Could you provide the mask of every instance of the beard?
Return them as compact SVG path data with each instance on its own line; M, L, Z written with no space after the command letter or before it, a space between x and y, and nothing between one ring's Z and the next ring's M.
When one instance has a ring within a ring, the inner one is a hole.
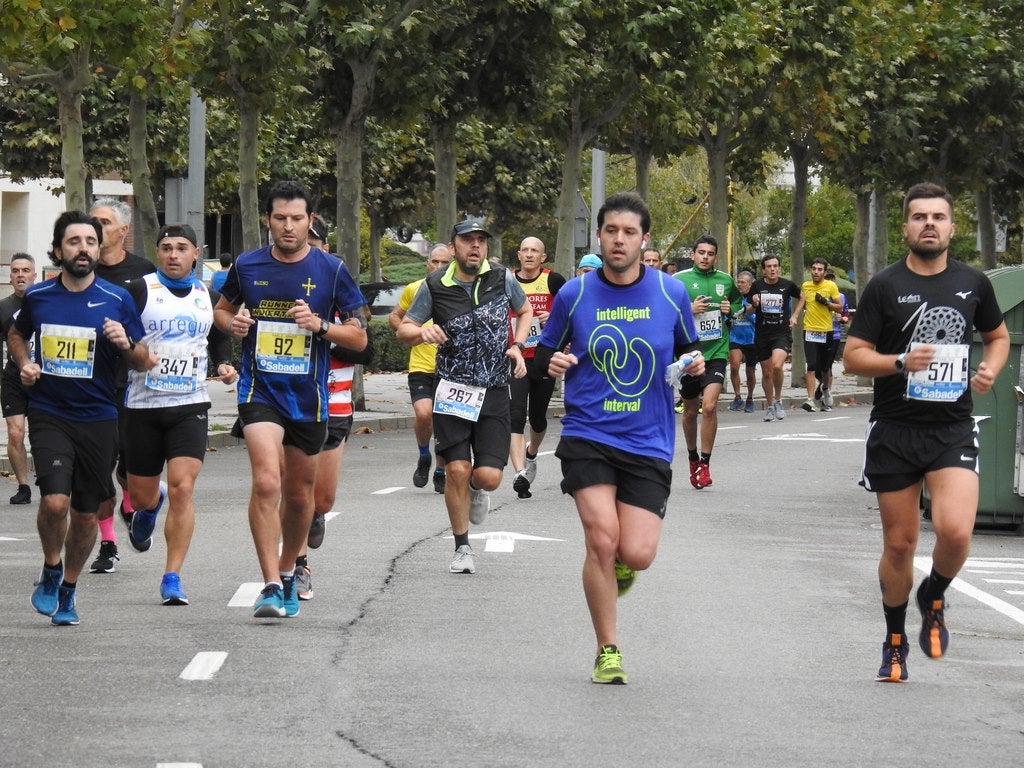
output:
M86 277L95 270L96 262L90 254L82 252L70 258L62 257L61 261L62 269L72 276L78 278ZM77 263L78 258L84 255L88 258L88 264L81 264Z

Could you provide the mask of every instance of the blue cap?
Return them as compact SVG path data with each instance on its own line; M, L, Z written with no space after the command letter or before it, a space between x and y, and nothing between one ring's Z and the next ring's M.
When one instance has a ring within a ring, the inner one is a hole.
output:
M590 253L583 256L580 260L577 268L587 268L600 269L602 266L602 261L598 255Z

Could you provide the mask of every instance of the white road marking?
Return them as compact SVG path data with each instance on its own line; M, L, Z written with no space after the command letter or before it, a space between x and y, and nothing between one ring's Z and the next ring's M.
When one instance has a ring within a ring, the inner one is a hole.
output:
M823 422L827 422L841 420L848 420L853 417L845 416L833 416L829 417L819 417L812 420L817 423Z
M180 678L186 680L208 680L212 678L224 663L227 657L227 652L198 652L181 673Z
M201 763L185 762L175 762L171 763L158 763L156 768L203 768Z
M0 541L22 541L22 539L17 538L0 536Z
M529 541L546 541L561 542L565 540L504 531L496 531L484 533L470 534L469 539L485 539L484 552L500 552L509 553L514 552L516 540ZM452 539L450 535L445 538Z
M1024 625L1024 611L963 581L959 578L955 578L951 584L952 588L990 607L1019 624ZM932 567L931 557L914 557L915 568L929 575ZM986 565L991 564L986 561Z
M792 433L759 438L763 441L802 441L819 442L842 443L862 443L866 440L863 438L833 438L817 433Z
M1024 590L1005 590L1006 594L1015 595L1024 595Z
M372 495L384 495L393 493L399 491L406 489L404 486L398 486L396 487L391 487L385 488L372 492L371 496Z
M256 600L265 585L260 582L255 583L245 583L241 584L229 602L227 607L243 607L252 608Z
M1024 585L1024 580L1000 579L984 579L985 583L1002 584L1007 584Z

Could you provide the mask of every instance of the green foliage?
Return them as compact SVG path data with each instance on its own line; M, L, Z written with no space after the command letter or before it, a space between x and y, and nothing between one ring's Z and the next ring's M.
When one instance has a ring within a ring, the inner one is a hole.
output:
M374 355L373 362L367 367L373 371L400 372L408 369L409 352L410 348L398 340L387 321L387 317L373 317L370 322L370 326L374 342Z

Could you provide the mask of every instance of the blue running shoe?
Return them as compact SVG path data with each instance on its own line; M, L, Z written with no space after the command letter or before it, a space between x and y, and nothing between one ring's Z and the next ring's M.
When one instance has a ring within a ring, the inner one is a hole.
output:
M286 616L284 604L282 588L276 584L268 584L262 590L259 597L254 605L254 612L253 614L255 618L282 618Z
M161 481L159 485L159 500L154 510L144 510L136 509L133 515L129 532L129 541L138 552L147 552L152 547L152 536L158 515L166 499L167 487L165 483Z
M738 412L743 410L744 406L744 401L740 396L736 396L729 406L729 410L733 412Z
M876 676L876 682L891 682L900 683L907 682L909 678L906 662L909 651L909 647L902 635L893 633L883 644L882 657L882 664Z
M75 605L75 588L59 586L58 608L51 618L51 623L60 626L69 626L78 625L80 622Z
M167 572L162 578L160 589L161 597L163 605L189 605L188 599L181 588L179 575L174 572Z
M293 617L299 615L299 599L294 574L282 577L283 587L283 600L284 616L289 617Z
M52 616L58 609L58 594L63 575L63 567L51 568L44 565L39 578L34 584L36 588L33 592L31 602L36 611L45 616Z
M919 638L919 644L925 654L932 658L940 658L946 651L949 641L949 633L944 620L944 614L945 602L944 597L930 601L926 599L927 577L920 585L916 594L916 599L922 618L922 625Z

